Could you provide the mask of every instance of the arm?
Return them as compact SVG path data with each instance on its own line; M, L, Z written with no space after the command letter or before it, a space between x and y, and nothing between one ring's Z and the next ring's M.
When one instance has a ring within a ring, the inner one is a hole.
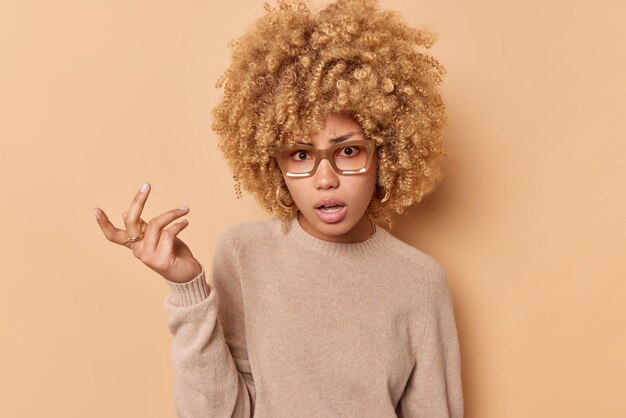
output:
M414 351L416 358L416 363L398 405L397 411L399 416L405 418L462 418L464 413L461 374L460 352L453 309L453 302L450 295L445 273L440 268L432 274L429 285L428 310L426 324L422 337Z
M238 249L227 230L218 241L212 267L213 286L206 283L204 266L200 275L189 282L181 284L165 280L171 290L164 304L169 313L166 325L173 336L171 358L175 371L174 398L177 414L180 418L223 417L251 417L254 411L255 389L248 361L245 340L238 257Z

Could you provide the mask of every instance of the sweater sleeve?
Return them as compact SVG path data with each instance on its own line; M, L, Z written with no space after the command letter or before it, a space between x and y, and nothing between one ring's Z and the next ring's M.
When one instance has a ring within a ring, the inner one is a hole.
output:
M453 303L444 271L439 267L433 273L429 283L428 310L425 328L414 352L416 356L416 361L398 406L399 417L406 418L462 418L464 413L461 373L460 351L453 309Z
M229 229L218 240L212 266L212 285L207 284L204 266L200 263L203 272L189 282L180 284L164 279L171 290L164 304L169 313L167 320L168 329L172 335L171 361L175 370L174 401L177 414L180 418L227 417L251 417L254 411L255 388L248 360L245 340L243 310L239 270L239 250Z

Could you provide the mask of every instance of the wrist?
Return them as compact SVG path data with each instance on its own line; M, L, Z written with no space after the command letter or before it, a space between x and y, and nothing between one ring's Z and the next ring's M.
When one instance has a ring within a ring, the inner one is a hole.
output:
M203 271L204 270L202 265L195 257L193 258L196 263L196 269L195 269L191 280L198 277Z

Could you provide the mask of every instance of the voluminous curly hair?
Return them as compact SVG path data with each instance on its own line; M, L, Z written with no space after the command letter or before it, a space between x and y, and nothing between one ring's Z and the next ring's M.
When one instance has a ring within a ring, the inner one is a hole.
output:
M310 131L315 132L323 128L328 113L343 113L358 122L367 137L376 143L378 161L377 190L366 211L373 220L390 228L395 224L392 216L428 195L443 177L442 162L453 154L444 146L443 135L447 122L444 103L437 89L446 71L438 61L423 51L432 46L436 36L431 30L413 28L404 23L398 12L379 10L377 0L338 0L314 14L305 1L278 0L275 8L265 2L266 14L253 23L246 33L229 44L232 49L232 63L215 85L225 91L213 112L213 129L219 136L218 146L233 173L237 198L241 198L241 185L252 193L266 211L280 217L283 229L298 210L286 210L277 203L276 194L277 187L287 190L279 166L273 155L277 147L297 137L307 140ZM378 197L389 191L389 199L383 204Z

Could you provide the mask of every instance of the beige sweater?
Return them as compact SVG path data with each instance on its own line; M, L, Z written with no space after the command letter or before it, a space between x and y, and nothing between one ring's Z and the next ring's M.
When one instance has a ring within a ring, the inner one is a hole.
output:
M318 239L303 230L296 218L291 219L289 230L283 234L277 217L266 221L247 221L230 226L219 236L208 285L204 271L190 282L179 284L164 279L172 290L164 302L168 312L167 326L173 337L171 359L175 370L174 401L180 418L223 417L425 417L463 417L463 401L459 347L451 297L444 271L434 258L404 243L379 226L371 239L358 243L336 243Z

